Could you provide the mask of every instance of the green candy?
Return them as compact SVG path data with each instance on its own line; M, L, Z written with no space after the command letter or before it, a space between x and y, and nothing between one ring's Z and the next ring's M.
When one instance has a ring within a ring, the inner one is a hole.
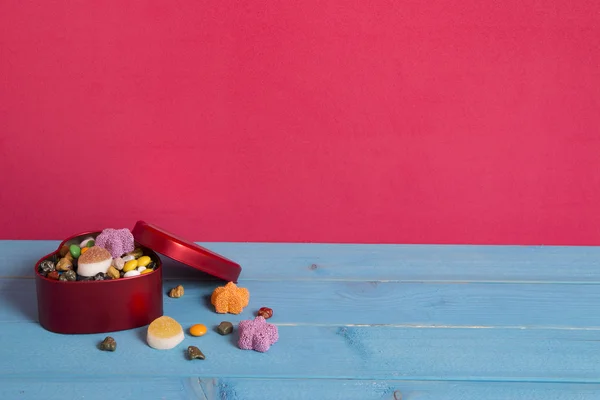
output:
M86 247L93 247L95 245L95 241L93 240L91 240L86 243Z
M69 248L71 255L76 259L80 256L81 252L81 250L79 246L74 244L71 244Z

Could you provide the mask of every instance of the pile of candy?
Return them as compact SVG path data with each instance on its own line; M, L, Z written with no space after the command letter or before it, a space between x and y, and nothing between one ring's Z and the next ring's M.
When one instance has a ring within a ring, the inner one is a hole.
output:
M262 306L253 320L245 320L240 322L238 328L239 332L238 347L244 350L254 350L260 352L266 352L279 338L277 326L265 321L273 316L273 309ZM174 319L168 316L161 316L153 321L148 327L147 334L147 342L150 347L160 350L166 350L174 348L184 341L185 337L182 326ZM216 313L224 313L239 314L248 305L250 295L247 289L237 287L232 281L223 286L218 287L212 292L211 301ZM219 334L224 336L233 333L233 324L228 321L223 321L215 328ZM194 337L204 336L208 331L207 327L201 323L190 326L189 333ZM190 360L197 359L205 360L205 355L195 346L188 346L188 356ZM179 285L168 293L170 297L178 298L183 295L183 287Z
M51 259L45 260L40 263L38 270L41 275L50 279L65 281L109 280L137 276L153 272L156 267L156 262L148 255L144 255L143 249L134 247L134 238L128 228L122 229L105 229L96 237L87 237L77 243L67 243L60 248L58 254Z

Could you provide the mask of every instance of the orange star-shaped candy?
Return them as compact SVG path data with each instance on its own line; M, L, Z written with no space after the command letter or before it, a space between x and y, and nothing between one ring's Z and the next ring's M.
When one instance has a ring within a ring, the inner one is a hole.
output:
M224 286L216 288L213 292L211 298L211 302L215 307L217 313L225 313L240 314L244 307L248 306L250 293L246 288L238 288L233 282L229 282Z

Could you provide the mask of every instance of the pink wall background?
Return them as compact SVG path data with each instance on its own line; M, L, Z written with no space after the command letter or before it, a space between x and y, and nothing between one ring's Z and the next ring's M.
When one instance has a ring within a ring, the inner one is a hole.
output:
M443 0L217 1L113 1L99 2L3 0L0 4L0 239L59 239L77 232L105 227L131 227L141 218L198 241L280 241L413 243L600 244L600 2L591 0L516 1Z

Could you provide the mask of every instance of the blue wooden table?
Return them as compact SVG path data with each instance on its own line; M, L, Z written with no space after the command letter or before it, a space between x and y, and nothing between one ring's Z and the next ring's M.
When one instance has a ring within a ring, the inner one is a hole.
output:
M186 340L173 351L156 351L145 344L145 328L111 333L118 343L117 352L102 352L95 347L107 334L61 335L45 331L37 322L35 287L32 270L37 259L57 248L59 241L0 241L0 346L0 399L304 399L501 400L600 399L600 248L586 247L345 245L202 243L209 248L243 265L239 284L251 292L250 304L240 316L215 314L207 299L214 288L224 283L165 259L164 310L186 329ZM221 336L212 330L223 319L235 323L253 317L262 305L274 308L274 316L270 321L278 326L280 339L267 353L239 350L236 345L237 335ZM203 351L207 360L186 360L183 350L193 344ZM208 325L209 333L202 337L187 336L187 327L197 323ZM185 287L185 296L176 300L165 293L180 283Z

